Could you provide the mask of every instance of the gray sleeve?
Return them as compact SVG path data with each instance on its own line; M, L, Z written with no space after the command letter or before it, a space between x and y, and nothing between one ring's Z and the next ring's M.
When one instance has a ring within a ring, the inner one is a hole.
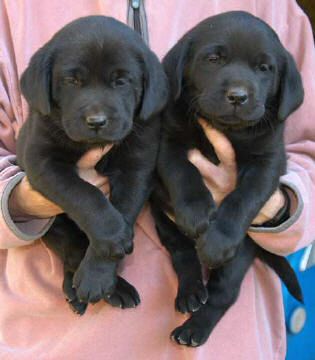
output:
M8 227L19 239L27 241L31 241L36 240L42 237L49 229L53 222L55 218L44 219L34 218L35 217L27 218L15 218L13 219L9 211L8 203L10 195L15 186L22 180L25 174L20 172L9 181L6 185L2 194L1 201L1 209L3 218L5 222Z

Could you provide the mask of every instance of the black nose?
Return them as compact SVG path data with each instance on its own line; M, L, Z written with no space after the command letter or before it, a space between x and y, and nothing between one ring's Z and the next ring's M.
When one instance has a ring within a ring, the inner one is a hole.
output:
M86 117L86 122L89 128L97 130L98 129L104 127L107 123L107 116L105 115L93 115Z
M248 100L248 92L246 88L242 87L232 87L227 91L226 96L228 102L234 105L241 105L245 104Z

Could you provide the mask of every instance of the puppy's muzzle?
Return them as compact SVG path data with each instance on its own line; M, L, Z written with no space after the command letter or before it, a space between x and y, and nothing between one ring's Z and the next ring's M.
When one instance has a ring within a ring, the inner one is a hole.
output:
M100 128L104 128L107 124L108 123L108 119L106 115L104 114L100 114L102 115L95 115L87 116L86 119L87 126L91 129L98 131Z

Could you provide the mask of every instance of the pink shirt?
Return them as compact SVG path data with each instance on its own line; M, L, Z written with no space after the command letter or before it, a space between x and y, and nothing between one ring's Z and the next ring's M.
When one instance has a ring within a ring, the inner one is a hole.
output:
M160 244L148 207L143 210L137 222L135 237L135 252L124 260L121 272L140 292L142 303L138 308L130 310L114 309L102 302L88 308L87 314L80 318L73 314L64 300L61 287L63 277L61 263L39 239L50 224L50 220L28 219L10 219L7 203L10 191L24 175L15 164L15 141L17 133L27 114L25 103L21 97L18 80L33 53L67 22L79 17L94 14L110 15L126 23L128 2L123 0L66 0L62 1L40 0L1 0L0 5L0 188L1 196L0 237L0 359L74 359L143 360L224 359L257 360L284 359L286 342L280 282L271 270L257 260L246 275L238 301L226 314L203 347L195 349L180 347L169 340L169 333L186 319L174 311L177 282L167 251ZM287 124L286 138L289 160L288 173L281 181L292 190L292 217L279 227L270 229L258 228L250 234L262 247L279 254L287 254L310 243L315 235L315 127L313 123L315 116L315 58L312 34L308 20L294 0L146 0L145 4L151 48L162 58L181 35L204 18L225 11L242 9L262 18L276 30L284 44L294 56L302 73L305 90L305 100L303 106L291 116Z

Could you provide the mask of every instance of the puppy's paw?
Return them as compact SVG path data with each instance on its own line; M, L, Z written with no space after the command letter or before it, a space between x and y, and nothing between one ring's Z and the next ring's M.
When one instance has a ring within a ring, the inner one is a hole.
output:
M215 226L209 226L206 232L199 237L196 242L196 247L199 258L202 263L209 268L216 268L222 265L230 260L235 256L240 244L240 242L232 238L230 234L219 229Z
M201 280L194 281L188 281L181 284L180 285L177 296L175 302L175 306L176 310L182 313L195 312L203 305L207 302L208 296L208 292L206 288Z
M68 303L73 312L81 316L82 315L84 314L88 305L87 303L81 302L79 300L77 296L76 290L73 286L73 273L71 272L66 272L64 278L63 287L63 291L65 295L66 300Z
M70 300L66 299L69 304L69 305L71 309L74 313L79 315L82 316L85 312L87 308L88 304L80 301L79 300L77 297Z
M140 304L140 297L137 291L132 285L122 278L118 276L118 279L116 287L113 293L105 298L105 301L114 307L118 307L123 309L130 308L134 308Z
M114 291L117 279L116 275L117 263L106 260L93 254L93 250L89 247L84 258L74 276L73 281L73 285L76 290L77 297L82 302L91 303L95 303L109 295Z
M130 254L133 250L133 240L134 234L133 229L130 225L123 221L120 228L115 232L103 232L102 237L94 238L91 243L95 250L98 255L103 257L107 259L118 260L123 258L126 254Z
M181 202L182 203L175 204L175 217L176 223L181 231L188 236L194 239L204 232L205 232L209 224L209 221L215 217L216 212L216 208L214 203L209 192L202 194L202 196L192 198L188 198Z
M180 345L183 345L191 347L197 347L205 343L208 338L210 333L209 329L205 326L199 326L190 319L188 319L182 326L178 327L173 331L171 335L171 339L176 342Z

